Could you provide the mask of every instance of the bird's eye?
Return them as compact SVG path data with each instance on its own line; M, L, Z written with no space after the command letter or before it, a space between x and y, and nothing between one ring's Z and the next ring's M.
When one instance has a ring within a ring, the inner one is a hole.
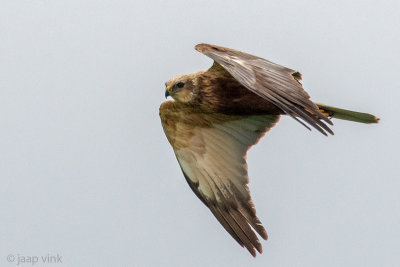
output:
M183 82L179 82L175 85L179 88L183 88L184 87L184 83Z

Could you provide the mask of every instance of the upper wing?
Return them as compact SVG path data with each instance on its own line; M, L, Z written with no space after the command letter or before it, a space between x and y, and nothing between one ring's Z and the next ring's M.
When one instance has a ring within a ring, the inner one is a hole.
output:
M259 140L279 119L278 115L232 116L221 114L205 114L182 105L174 101L167 101L160 106L160 115L163 127L167 137L173 148L186 180L194 192L211 211L220 223L241 246L245 246L254 257L257 251L262 252L262 247L253 229L263 238L267 240L267 233L258 218L249 193L246 157L247 150Z
M297 116L326 136L326 132L333 134L332 130L322 121L332 125L331 121L319 111L318 107L311 101L309 95L304 91L300 82L301 74L293 70L255 56L235 50L227 48L206 44L198 44L195 49L211 58L225 69L239 82L248 89L272 103L281 109L309 129L305 124L297 119Z

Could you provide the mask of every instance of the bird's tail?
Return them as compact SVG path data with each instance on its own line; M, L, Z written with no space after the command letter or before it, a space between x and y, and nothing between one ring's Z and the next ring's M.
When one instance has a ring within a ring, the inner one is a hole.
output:
M323 114L329 117L351 121L370 124L371 123L378 123L380 119L375 116L371 114L347 110L338 108L316 103L320 110Z

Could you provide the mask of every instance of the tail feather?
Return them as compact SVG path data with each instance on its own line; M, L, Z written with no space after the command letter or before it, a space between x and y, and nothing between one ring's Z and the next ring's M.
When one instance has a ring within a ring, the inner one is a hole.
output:
M370 124L371 123L378 123L380 119L375 116L371 114L347 110L316 103L318 104L315 104L319 107L320 111L328 116L333 118L340 119L357 122Z

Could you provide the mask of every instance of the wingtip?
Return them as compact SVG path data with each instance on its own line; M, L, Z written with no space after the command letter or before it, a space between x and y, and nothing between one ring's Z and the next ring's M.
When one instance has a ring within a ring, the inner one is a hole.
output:
M259 253L262 254L263 251L261 242L259 240L256 245L256 248Z
M255 259L257 255L257 254L256 250L254 248L252 249L248 249L248 250Z
M264 240L268 240L268 235L266 231L264 231L261 235L261 236Z

